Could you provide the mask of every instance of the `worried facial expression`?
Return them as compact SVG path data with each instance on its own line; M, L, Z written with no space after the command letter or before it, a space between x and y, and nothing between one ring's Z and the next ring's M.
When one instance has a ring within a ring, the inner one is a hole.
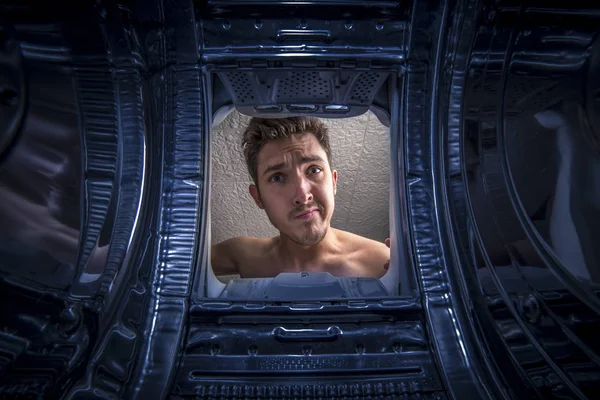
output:
M250 185L250 193L259 207L265 210L270 221L281 233L300 245L312 245L321 241L327 232L334 209L334 199L337 181L337 171L330 169L326 153L314 135L309 133L292 135L288 138L269 141L260 150L258 156L257 182L259 186Z

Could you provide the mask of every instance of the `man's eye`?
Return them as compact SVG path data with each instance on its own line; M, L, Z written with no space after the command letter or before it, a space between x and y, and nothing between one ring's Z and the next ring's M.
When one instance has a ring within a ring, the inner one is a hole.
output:
M321 172L322 170L323 169L317 166L313 166L309 168L308 171L309 174L316 174Z
M268 180L271 182L277 183L283 181L283 176L278 174L274 175Z

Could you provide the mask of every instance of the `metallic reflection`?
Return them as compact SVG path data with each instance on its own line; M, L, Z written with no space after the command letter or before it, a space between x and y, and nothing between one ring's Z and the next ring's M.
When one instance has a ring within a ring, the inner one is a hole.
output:
M80 214L82 174L81 169L81 147L76 110L76 101L69 72L34 68L29 79L30 102L26 121L17 143L3 159L0 165L0 256L0 268L7 272L38 281L56 287L64 287L69 283L76 260L80 233Z
M558 23L546 14L542 16L526 9L521 13L506 8L492 26L481 26L475 40L474 55L465 90L463 132L464 169L474 228L470 240L470 249L481 289L497 330L511 354L525 374L526 385L532 385L542 393L551 392L554 396L591 397L596 388L592 382L600 377L600 361L597 342L585 331L593 330L597 299L583 288L600 283L600 253L597 245L600 228L594 221L600 221L600 155L594 143L598 110L590 104L590 92L598 92L593 79L600 69L593 60L598 47L594 45L598 25L576 15L566 17ZM578 370L585 370L586 374L573 374Z
M600 248L597 244L600 231L600 226L591 222L600 220L600 155L587 139L591 120L582 113L588 72L584 67L575 73L558 69L549 76L538 72L521 71L518 65L512 64L512 70L507 82L504 138L510 171L519 197L531 221L567 271L579 280L600 283ZM582 32L578 38L588 37L588 42L578 41L578 46L570 45L570 57L582 59L581 65L588 65L587 60L592 44L592 35ZM526 239L522 238L517 253L523 255L523 265L535 265L535 252ZM527 58L522 50L516 57L525 65ZM540 43L545 41L544 35L539 35ZM592 73L600 73L600 68Z

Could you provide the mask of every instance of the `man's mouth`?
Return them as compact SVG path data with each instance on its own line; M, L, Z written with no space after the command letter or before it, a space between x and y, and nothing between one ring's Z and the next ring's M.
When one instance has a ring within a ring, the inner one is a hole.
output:
M318 208L314 208L309 210L304 211L296 216L295 218L298 219L309 219L316 215L319 211L319 209Z

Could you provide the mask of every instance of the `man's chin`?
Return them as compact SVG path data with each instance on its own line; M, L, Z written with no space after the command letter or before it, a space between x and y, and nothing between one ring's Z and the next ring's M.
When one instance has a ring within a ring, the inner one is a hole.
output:
M298 234L290 235L289 236L291 240L300 245L307 246L312 246L317 244L321 242L324 238L327 232L327 228L319 231L307 232Z

